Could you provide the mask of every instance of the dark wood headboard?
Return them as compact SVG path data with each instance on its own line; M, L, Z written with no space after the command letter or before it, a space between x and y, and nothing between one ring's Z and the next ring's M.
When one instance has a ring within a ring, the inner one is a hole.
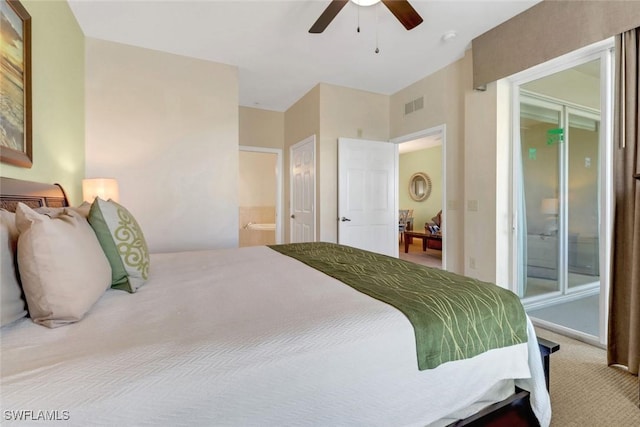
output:
M33 208L44 207L64 207L69 206L67 197L62 187L58 184L47 184L3 177L0 177L0 207L9 211L15 212L17 204L21 202Z

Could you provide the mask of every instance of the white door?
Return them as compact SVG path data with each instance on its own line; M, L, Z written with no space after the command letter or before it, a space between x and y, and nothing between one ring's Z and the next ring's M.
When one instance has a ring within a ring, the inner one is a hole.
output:
M397 166L398 162L397 143L339 138L338 146L338 243L396 257L398 256Z
M308 242L316 241L315 226L315 181L315 135L310 137L296 144L290 148L290 222L291 226L290 243Z

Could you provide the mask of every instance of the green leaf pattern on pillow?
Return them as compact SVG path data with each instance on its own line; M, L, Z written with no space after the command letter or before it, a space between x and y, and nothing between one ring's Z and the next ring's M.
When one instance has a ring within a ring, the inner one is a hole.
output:
M112 272L112 288L125 290L132 293L145 283L149 276L150 262L150 257L147 245L142 230L132 214L126 208L111 200L107 201L96 198L91 207L88 219L111 266Z
M141 229L134 217L127 211L118 205L117 214L119 219L118 226L114 231L113 237L116 241L117 248L122 260L127 266L140 272L141 276L144 280L148 279L149 265L149 252L144 237L141 233Z

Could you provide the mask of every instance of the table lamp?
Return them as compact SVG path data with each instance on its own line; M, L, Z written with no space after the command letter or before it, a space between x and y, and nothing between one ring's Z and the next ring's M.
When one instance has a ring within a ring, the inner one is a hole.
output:
M117 180L112 178L92 178L90 179L83 179L82 183L83 193L83 200L91 204L97 196L104 200L108 200L110 199L117 202L119 201L119 189Z

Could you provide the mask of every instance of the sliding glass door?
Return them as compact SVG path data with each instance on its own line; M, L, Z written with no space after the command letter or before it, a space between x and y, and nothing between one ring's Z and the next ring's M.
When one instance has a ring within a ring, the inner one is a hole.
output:
M520 135L522 143L522 173L521 190L523 218L523 248L522 269L524 276L521 296L525 298L556 295L562 292L561 282L559 205L562 147L559 141L563 136L559 132L563 127L563 113L562 106L532 96L522 95L520 107Z
M575 60L570 68L556 66L556 72L536 71L514 83L514 123L518 133L514 134L513 192L514 210L514 276L517 291L529 315L537 324L590 340L596 338L599 343L605 342L607 280L608 244L611 234L606 225L611 215L611 154L610 150L611 86L610 82L611 52L608 47L585 56L583 61Z
M522 205L525 211L523 242L526 247L522 261L522 271L527 273L523 278L522 297L538 299L566 295L575 290L598 287L599 281L599 140L600 117L597 111L583 107L569 106L564 102L529 92L521 88L520 104L521 152L522 181L521 186Z
M599 193L600 149L599 144L600 116L596 113L567 108L568 121L567 132L567 159L566 166L567 182L566 195L568 242L568 253L567 286L569 290L599 283L599 244L600 238L599 231L600 217L599 210L600 202Z

